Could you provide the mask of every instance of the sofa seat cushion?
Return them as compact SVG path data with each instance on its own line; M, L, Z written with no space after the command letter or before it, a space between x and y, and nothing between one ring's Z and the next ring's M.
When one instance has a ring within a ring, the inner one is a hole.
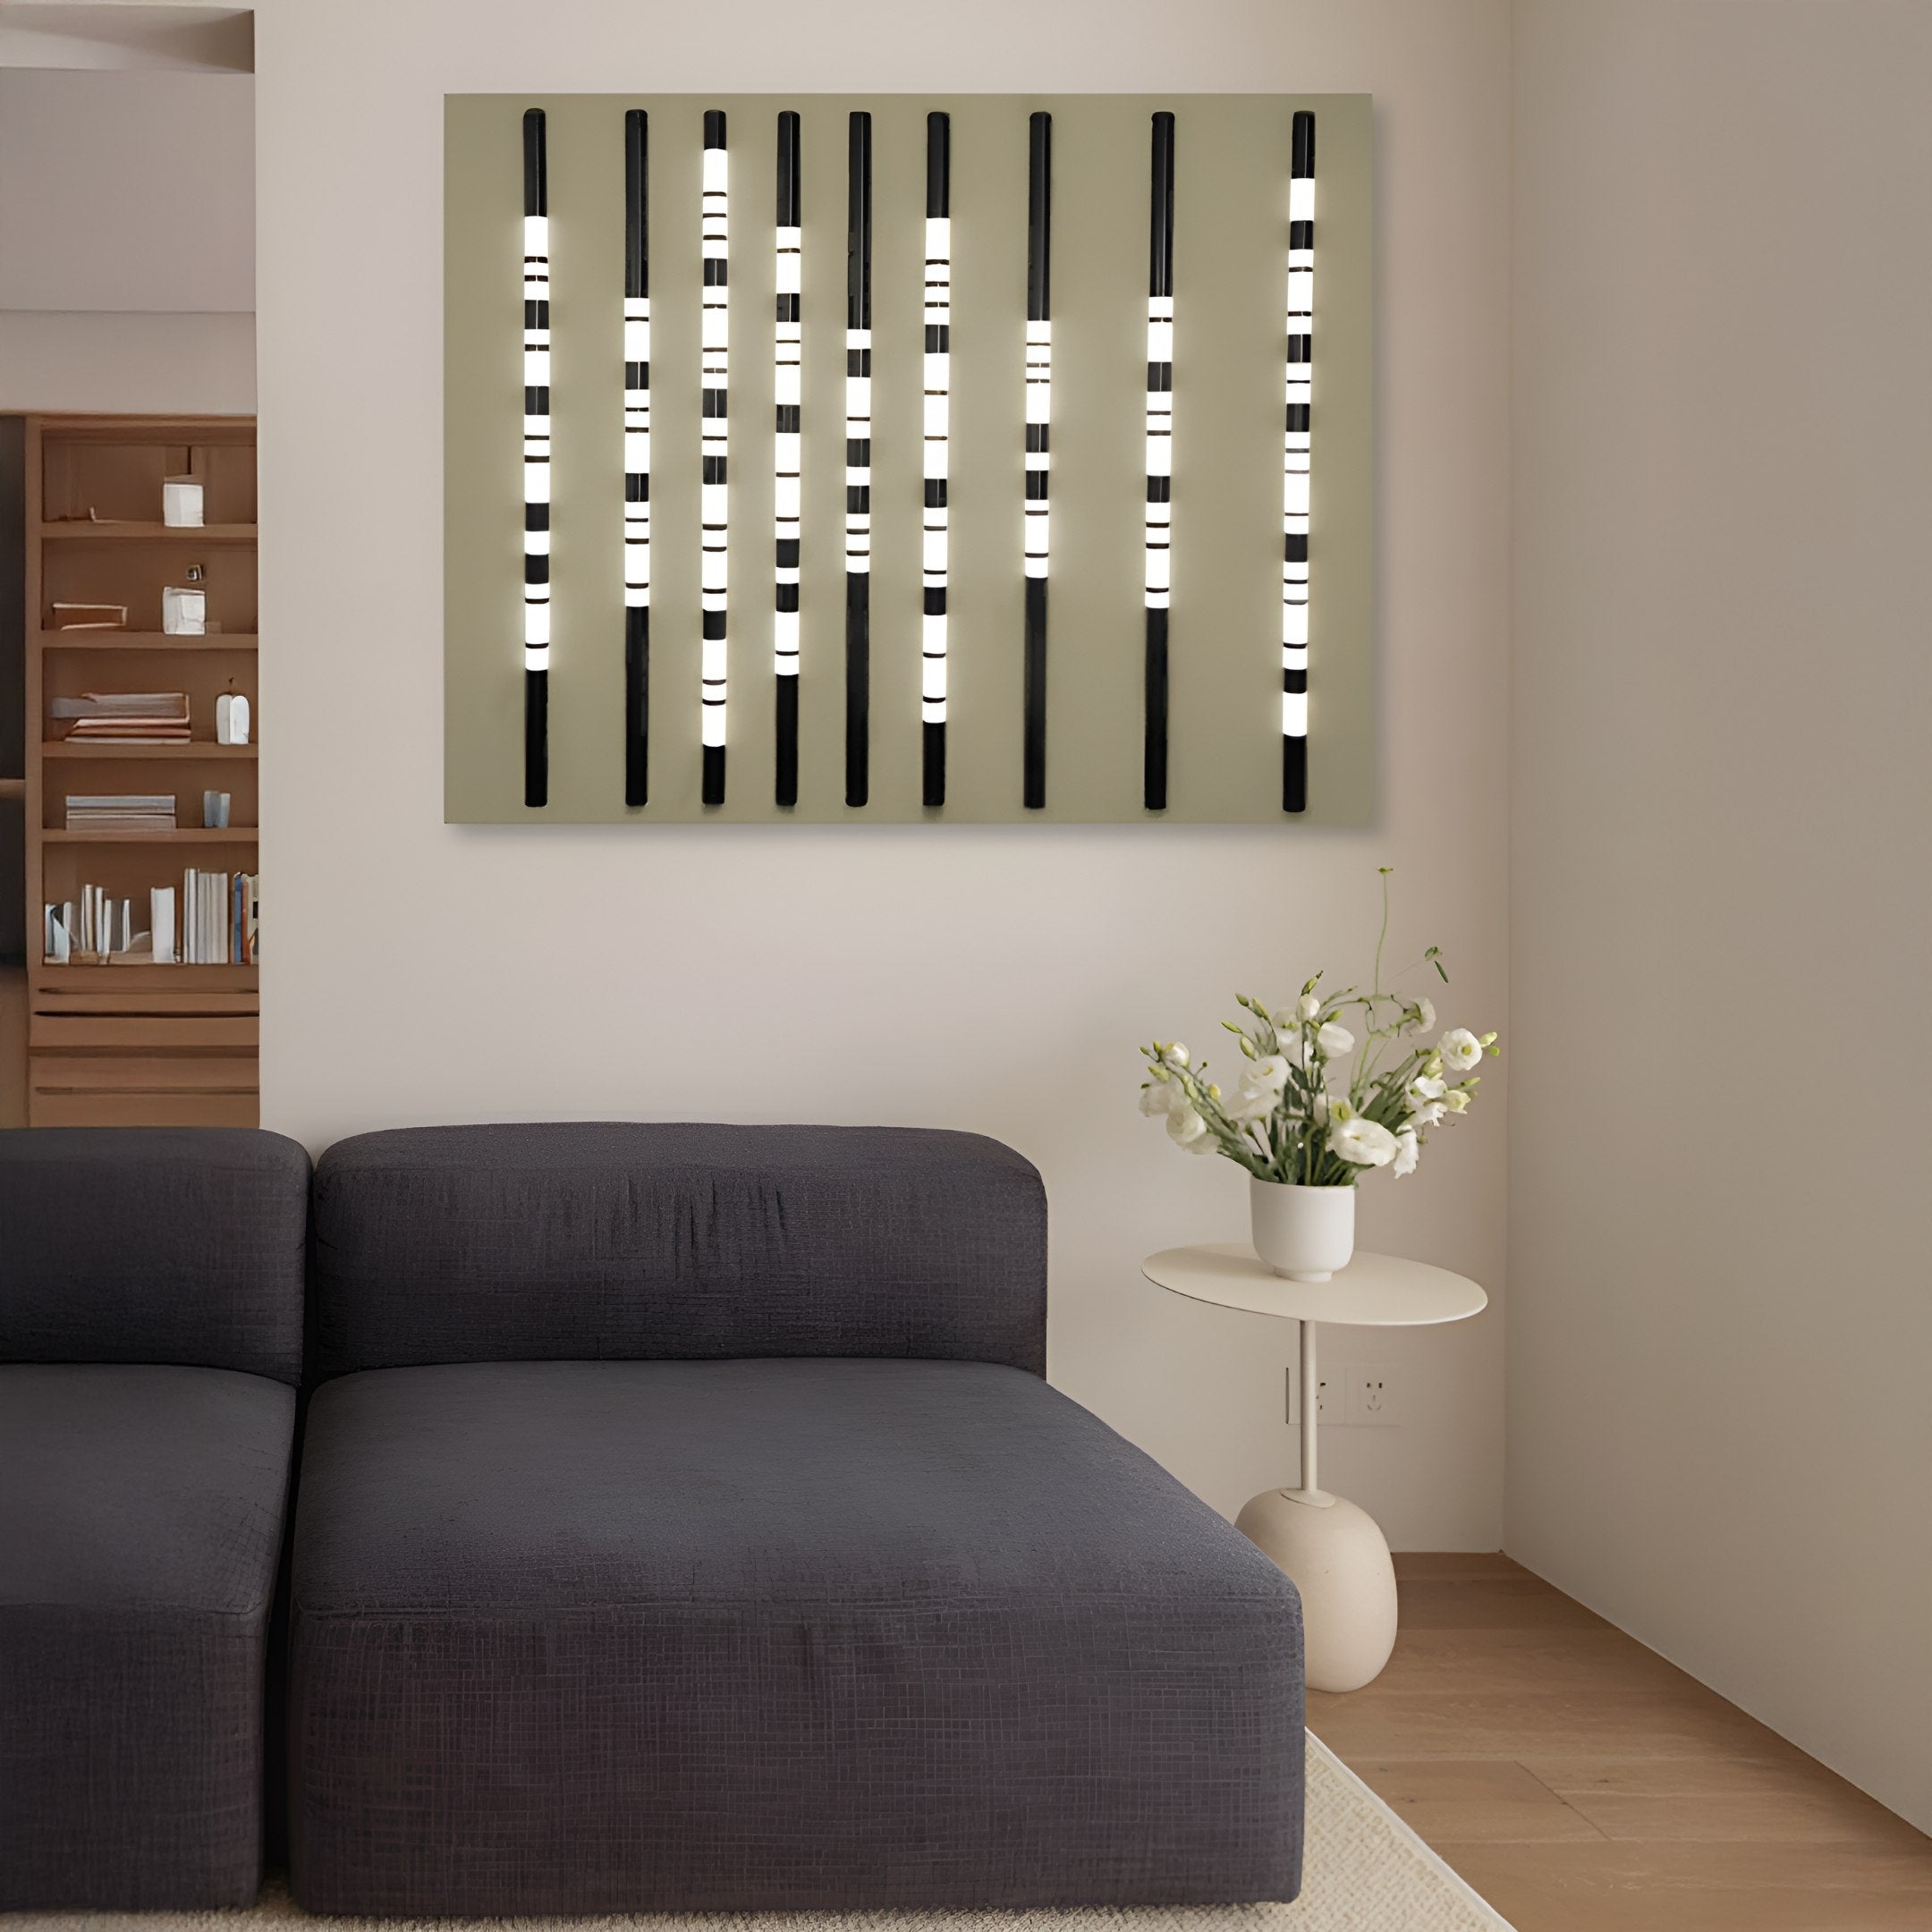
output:
M310 1911L407 1914L1201 1902L1291 1898L1299 1885L1302 1734L1299 1606L1291 1583L1227 1523L1089 1413L1024 1371L979 1362L826 1359L485 1364L360 1372L322 1387L311 1405L296 1535L292 1619L292 1853L296 1897Z
M284 1383L227 1369L119 1365L0 1365L0 1907L205 1907L252 1902L261 1863L264 1658L290 1466L296 1394Z

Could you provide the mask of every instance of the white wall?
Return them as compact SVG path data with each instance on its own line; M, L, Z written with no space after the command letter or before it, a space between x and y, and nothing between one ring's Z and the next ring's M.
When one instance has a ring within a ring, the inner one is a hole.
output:
M1513 1028L1508 1549L1919 1823L1932 1828L1932 1279L1921 1042L1932 843L1925 739L1932 695L1924 558L1932 516L1930 11L1919 0L1524 0L1516 16Z
M8 7L36 23L0 20L0 408L18 411L250 413L255 407L253 293L253 81L246 75L133 70L64 72L7 64L55 59L50 31L89 27L89 13L123 25L128 8ZM103 56L117 51L112 41L89 35L72 45ZM146 13L203 16L208 10L143 9ZM233 30L203 21L202 38Z
M1136 1043L1157 1031L1208 1044L1234 987L1284 991L1318 964L1351 976L1367 969L1379 862L1399 867L1402 939L1443 945L1456 970L1455 1016L1497 1024L1504 1006L1507 17L1503 0L1211 0L1182 9L1146 0L996 0L965 10L901 4L528 0L266 0L258 18L265 863L276 914L263 993L264 1119L318 1146L358 1129L433 1120L583 1116L914 1122L979 1129L1013 1142L1043 1167L1054 1207L1052 1374L1226 1510L1294 1468L1280 1404L1287 1328L1169 1300L1140 1281L1136 1264L1150 1248L1242 1230L1241 1177L1172 1152L1135 1113ZM1385 810L1373 835L1227 830L445 828L440 821L440 140L445 90L609 90L639 89L1364 89L1377 96L1382 142L1381 563ZM1335 1432L1323 1468L1381 1517L1397 1547L1495 1547L1500 1532L1501 1309L1459 1331L1359 1343L1358 1356L1411 1365L1414 1420L1402 1430ZM1363 1201L1367 1239L1502 1283L1504 1121L1500 1099L1438 1143L1425 1173Z

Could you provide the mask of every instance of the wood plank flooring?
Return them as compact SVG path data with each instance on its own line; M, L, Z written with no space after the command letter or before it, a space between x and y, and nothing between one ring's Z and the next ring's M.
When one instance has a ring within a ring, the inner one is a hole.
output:
M1501 1555L1396 1556L1402 1631L1385 1674L1361 1692L1309 1695L1309 1727L1521 1932L1932 1932L1932 1841L1685 1674Z

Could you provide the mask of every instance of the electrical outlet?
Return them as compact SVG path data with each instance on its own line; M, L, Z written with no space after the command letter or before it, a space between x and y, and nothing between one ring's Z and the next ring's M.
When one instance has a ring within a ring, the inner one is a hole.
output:
M1355 1365L1345 1371L1347 1382L1344 1405L1348 1422L1360 1426L1400 1426L1401 1385L1399 1373L1388 1365Z
M1327 1372L1318 1370L1318 1423L1327 1426L1341 1424L1349 1419L1343 1414L1342 1389ZM1301 1421L1301 1394L1299 1365L1290 1363L1286 1371L1285 1421L1289 1428L1299 1428Z

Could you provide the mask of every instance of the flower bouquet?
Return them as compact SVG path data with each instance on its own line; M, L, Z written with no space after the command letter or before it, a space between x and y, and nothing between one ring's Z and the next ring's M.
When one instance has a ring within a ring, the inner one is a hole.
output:
M1293 1004L1273 1010L1256 996L1237 995L1247 1018L1222 1022L1235 1037L1243 1061L1231 1094L1178 1041L1157 1041L1140 1050L1149 1063L1140 1101L1143 1113L1163 1120L1172 1140L1192 1152L1224 1155L1250 1173L1256 1249L1276 1272L1303 1280L1326 1280L1352 1255L1354 1186L1365 1172L1386 1166L1397 1178L1414 1172L1430 1130L1467 1111L1479 1085L1479 1063L1499 1051L1496 1034L1455 1027L1436 1035L1436 1013L1430 998L1383 988L1382 958L1388 924L1387 869L1383 869L1384 902L1371 987L1322 992L1320 971L1306 980ZM1445 985L1449 979L1438 948L1431 946L1397 979L1431 968Z

